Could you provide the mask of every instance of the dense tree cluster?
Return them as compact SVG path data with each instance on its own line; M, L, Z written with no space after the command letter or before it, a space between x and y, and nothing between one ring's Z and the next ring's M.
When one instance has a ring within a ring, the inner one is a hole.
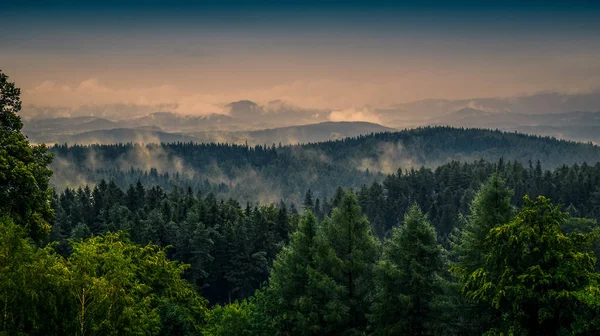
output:
M377 174L357 171L354 167L333 164L324 158L321 160L318 153L305 152L300 149L262 145L252 147L243 145L225 144L164 143L146 145L130 144L79 146L55 145L49 149L55 156L53 167L55 174L53 184L62 187L86 184L98 184L100 180L113 181L122 189L139 181L146 187L159 186L168 191L175 186L207 194L212 193L221 198L232 198L239 201L265 202L276 202L282 199L287 202L300 203L305 191L309 189L318 190L320 195L333 195L337 186L354 187L374 181Z
M402 220L402 216L413 203L417 203L428 215L439 235L445 240L459 222L459 214L467 214L471 203L480 185L496 172L514 192L510 196L511 202L518 206L523 205L523 196L528 195L535 197L543 195L564 206L566 211L577 217L600 219L600 162L592 166L585 163L559 167L552 170L543 170L540 162L524 164L516 161L508 162L501 159L494 163L479 161L471 163L452 162L438 167L433 170L427 168L404 170L399 169L396 174L389 175L380 183L375 183L370 186L364 186L358 191L359 203L363 211L371 221L374 231L378 236L383 237L391 231L392 227Z
M535 201L525 196L523 206L518 212L510 202L511 189L495 174L476 194L462 226L453 231L451 248L446 249L439 242L434 228L418 205L412 204L402 222L383 243L383 249L374 237L366 219L361 215L356 198L350 191L345 194L339 207L333 210L332 216L320 221L309 211L303 216L289 243L278 256L271 271L268 286L246 301L214 308L218 316L208 328L213 332L221 325L235 326L237 321L245 326L245 335L261 335L257 330L268 330L270 334L293 335L559 335L567 334L586 335L599 333L600 312L598 282L600 274L595 270L596 256L593 245L599 238L596 223L590 221L586 233L566 229L574 219L541 195ZM226 332L215 332L210 335L226 335Z
M295 228L298 217L294 208L290 209L284 204L252 207L249 203L244 208L234 200L217 200L211 193L205 197L196 195L189 189L184 191L174 187L168 194L158 186L146 190L140 183L131 185L125 192L118 188L115 183L102 181L93 188L66 189L54 198L56 213L49 241L58 242L63 256L70 253L68 239L83 239L109 232L127 231L133 242L141 244L152 243L162 247L169 247L166 251L168 257L190 265L184 275L192 283L212 302L227 302L248 296L267 279L270 265L286 240L290 228Z

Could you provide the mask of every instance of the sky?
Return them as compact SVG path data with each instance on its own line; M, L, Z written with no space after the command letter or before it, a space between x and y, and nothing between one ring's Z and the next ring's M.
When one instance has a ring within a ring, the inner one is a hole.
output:
M117 106L128 106L123 111L160 109L189 114L223 113L223 106L232 101L247 99L263 104L278 99L303 107L360 111L366 108L381 108L424 99L460 99L480 97L507 97L550 91L570 93L600 90L600 1L423 1L415 2L351 1L160 1L153 0L55 1L2 0L0 4L1 27L0 32L0 69L22 88L24 105L70 109L85 106L91 110Z

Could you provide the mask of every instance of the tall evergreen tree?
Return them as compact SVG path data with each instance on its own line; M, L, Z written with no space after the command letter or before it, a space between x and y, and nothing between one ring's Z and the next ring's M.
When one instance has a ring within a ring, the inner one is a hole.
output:
M208 276L208 271L210 264L214 259L210 253L213 246L213 242L211 238L211 229L208 229L203 223L199 221L199 215L194 211L188 213L187 218L178 225L176 229L174 246L175 250L174 258L179 261L190 265L185 274L186 279L199 288L203 287Z
M314 311L318 316L321 323L318 329L320 334L331 335L335 334L360 335L365 332L368 324L367 317L370 308L373 285L373 269L379 253L378 242L372 233L369 221L361 214L356 195L348 191L343 197L338 208L333 210L331 218L327 218L321 226L316 243L316 264L314 270L309 270L309 293L315 297L319 297L322 303L314 307Z
M488 251L483 257L485 262L465 282L463 289L468 297L487 303L491 308L498 311L502 317L501 322L491 328L494 333L531 335L596 334L600 333L598 275L594 268L596 260L590 246L593 241L593 235L578 233L566 234L560 230L565 223L568 215L541 195L535 202L526 195L524 207L514 221L491 230L487 241Z
M282 334L304 335L309 334L313 326L318 323L313 313L313 307L314 303L307 290L309 282L309 268L315 269L315 238L317 233L318 225L316 218L312 212L308 211L302 216L298 228L291 236L290 243L282 249L274 263L270 273L268 295L273 297L271 311L276 317L277 326Z
M372 318L375 335L433 335L436 324L435 319L441 313L436 311L434 300L443 293L441 274L445 268L442 248L437 242L436 232L427 219L425 215L417 205L412 205L405 215L403 225L393 229L392 237L385 241L382 257L375 270L375 283L376 293L374 298Z
M474 271L483 266L485 254L489 251L488 234L491 229L506 224L513 218L515 211L510 202L513 192L497 174L493 174L478 192L472 202L469 215L462 218L463 227L456 231L453 240L451 255L454 263L451 269L458 281L458 286L463 286ZM496 312L489 310L487 305L478 303L472 300L468 300L459 303L460 307L459 313L464 328L463 332L479 335L496 323L499 317Z
M305 211L309 210L314 212L314 203L313 194L311 190L309 189L306 193L304 198L303 205Z

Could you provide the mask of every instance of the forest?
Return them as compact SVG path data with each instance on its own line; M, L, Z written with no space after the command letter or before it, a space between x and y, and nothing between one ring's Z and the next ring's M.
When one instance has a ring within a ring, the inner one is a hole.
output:
M230 178L248 167L269 172L280 170L265 188L287 180L295 187L272 203L244 197L226 197L216 189L199 187L193 174L181 179L158 172L160 167L110 167L112 173L104 175L100 166L93 169L82 167L91 161L88 150L103 151L101 158L118 157L138 145L90 146L33 146L22 133L20 90L0 71L0 283L1 335L568 335L592 335L600 333L599 257L600 253L600 166L597 146L495 131L428 128L299 146L254 146L177 144L156 146L166 158L177 150L183 168L194 158L202 168L215 160ZM51 182L53 160L64 160L66 152L75 169L94 176L76 188L54 188ZM388 150L380 141L406 149L392 171L359 155ZM402 166L399 162L422 151L413 166ZM316 185L293 179L317 173ZM374 169L351 166L349 162L358 162ZM205 158L209 152L217 153L213 161Z
M54 145L48 150L55 155L51 168L55 171L51 183L59 188L95 185L102 180L113 181L123 190L140 180L145 187L159 186L168 191L173 186L200 191L204 194L213 193L218 197L235 199L242 202L277 203L282 200L299 204L309 188L317 197L332 197L338 187L356 189L384 179L386 175L395 174L400 167L405 170L436 167L454 161L471 162L483 159L490 162L501 159L535 165L539 161L543 167L551 169L567 165L600 162L600 148L594 145L521 134L479 129L466 129L446 127L426 127L391 133L379 133L347 138L341 140L290 146L271 144L254 146L216 143L124 144L83 146L79 145Z

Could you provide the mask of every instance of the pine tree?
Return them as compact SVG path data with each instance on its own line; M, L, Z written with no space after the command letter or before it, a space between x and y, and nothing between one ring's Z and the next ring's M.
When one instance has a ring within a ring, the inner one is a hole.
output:
M513 192L497 174L493 174L477 193L470 207L471 213L462 220L463 224L461 229L457 230L452 238L452 251L451 255L453 262L451 269L458 281L458 286L463 286L473 272L481 267L484 262L484 255L489 251L488 234L491 229L507 223L513 218L515 211L510 202ZM456 319L460 319L464 329L463 332L479 335L497 322L498 316L496 312L489 310L487 305L479 304L471 300L456 303L461 307L457 312L461 314Z
M314 212L314 205L313 194L311 190L309 189L305 195L305 197L303 203L304 210L307 211L309 210Z
M319 322L312 313L313 304L312 299L308 294L307 289L309 278L309 268L315 269L315 238L317 233L318 225L316 218L311 211L307 211L302 217L296 231L291 235L290 242L277 256L270 273L268 295L273 298L270 310L276 317L277 325L281 333L290 333L294 335L303 335Z
M333 210L331 218L327 218L323 223L316 238L316 263L314 271L309 269L309 295L318 299L321 303L314 306L314 313L318 316L320 323L319 329L321 334L331 335L333 334L360 335L366 331L367 323L367 316L370 308L373 285L373 269L379 253L378 241L373 236L369 222L361 213L356 196L351 192L347 192L342 199L339 207Z
M277 211L277 216L275 222L275 230L277 234L277 240L283 242L287 242L288 238L289 224L289 216L286 204L282 200Z
M486 303L502 316L501 322L491 328L494 333L534 335L569 334L598 334L600 330L600 319L598 282L599 274L595 272L594 266L596 261L590 246L594 239L593 235L580 233L566 234L560 228L566 223L567 215L541 195L535 202L526 195L524 207L514 220L491 230L488 236L488 251L484 256L484 264L468 278L463 287L465 294L469 297Z
M435 230L428 221L425 215L417 205L412 205L404 216L404 224L393 229L392 237L386 240L383 250L383 255L376 268L375 286L376 290L373 306L372 320L375 334L380 335L432 335L436 324L435 319L440 313L435 308L436 297L441 296L443 291L440 274L444 271L445 267L442 248L438 244Z
M203 287L205 280L208 276L208 271L210 264L214 259L210 253L213 246L213 242L211 238L211 229L209 229L200 221L197 213L192 211L187 215L187 219L176 226L174 247L175 251L174 258L179 261L190 265L185 274L186 279L199 288Z

